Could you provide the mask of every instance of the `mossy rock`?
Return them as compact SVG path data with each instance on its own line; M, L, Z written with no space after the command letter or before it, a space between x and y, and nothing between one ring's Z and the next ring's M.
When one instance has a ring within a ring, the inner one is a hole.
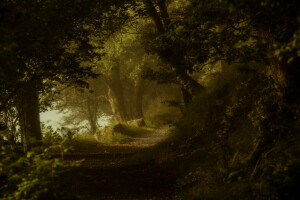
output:
M108 127L102 130L100 134L98 135L103 136L112 136L117 134L118 133L122 134L126 133L126 129L125 128L122 124L118 123L118 124Z
M94 135L96 140L101 142L111 140L115 140L112 138L128 137L133 138L142 137L146 134L148 134L154 131L148 128L135 126L134 125L124 124L119 123L112 126L106 128L99 132Z
M139 127L145 127L146 125L146 124L143 118L139 118L141 119L137 119L129 121L128 124L131 125Z
M115 135L116 133L120 133L123 134L127 131L126 130L122 124L119 123L113 126L112 127L112 134Z

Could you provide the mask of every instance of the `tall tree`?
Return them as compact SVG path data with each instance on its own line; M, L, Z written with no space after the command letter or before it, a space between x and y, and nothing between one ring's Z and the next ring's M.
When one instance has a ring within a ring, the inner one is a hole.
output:
M22 0L17 2L6 0L0 2L0 11L1 17L0 28L2 35L0 54L1 65L0 74L0 85L1 99L0 110L4 108L9 99L17 95L24 101L18 103L18 108L22 121L21 125L24 132L23 134L26 138L24 145L29 146L29 138L33 138L36 140L41 140L41 134L39 122L39 97L44 89L51 89L50 85L43 84L48 81L64 83L69 85L74 84L85 85L84 80L88 77L94 77L90 67L82 67L80 63L86 60L90 60L100 56L93 53L92 49L97 48L91 44L90 39L95 32L95 28L108 27L100 30L108 30L107 33L111 32L111 28L114 23L107 23L110 16L117 14L122 17L122 12L117 12L116 8L120 3L121 7L125 2L92 1L88 0L63 1L55 0L40 1ZM113 9L113 12L107 12Z
M108 98L116 121L128 121L129 119L126 107L125 106L124 93L120 75L120 64L119 60L114 60L110 67L111 68L109 74L109 75L105 80L106 85L107 83L108 91Z
M101 79L103 79L107 86L108 90L108 97L114 114L117 121L127 121L131 119L142 118L143 116L143 95L145 91L145 86L142 74L145 66L151 66L155 62L154 58L146 54L141 42L141 38L139 35L128 33L116 33L107 41L103 50L105 54L99 64L100 66ZM130 27L128 28L124 30L130 30Z
M165 53L164 49L179 49L187 64L186 69L190 67L196 71L204 66L211 65L221 61L225 61L229 64L233 62L238 63L256 62L261 63L264 68L265 76L269 78L270 82L270 86L278 94L272 98L277 100L277 102L267 102L264 106L269 109L268 119L266 118L261 122L262 138L250 161L254 166L263 152L270 146L281 131L274 127L274 123L282 124L280 116L285 116L291 120L291 123L296 123L295 121L299 116L296 110L299 106L299 78L300 72L299 67L299 3L293 0L285 1L277 0L273 1L265 0L256 0L248 2L244 2L232 0L206 0L200 1L194 0L190 0L188 5L184 8L183 18L177 20L170 24L168 34L164 34L160 39L161 43L156 49Z
M177 81L182 87L182 93L184 101L186 105L191 101L192 97L202 91L205 88L201 85L188 74L189 71L192 71L191 67L189 67L185 61L184 54L180 48L177 48L168 46L158 45L160 47L152 48L152 51L156 52L163 60L167 62L170 66L171 71L176 75ZM169 33L171 20L170 18L165 0L159 1L143 0L144 6L149 16L152 20L156 27L157 32L156 43L159 42L159 38L165 34Z

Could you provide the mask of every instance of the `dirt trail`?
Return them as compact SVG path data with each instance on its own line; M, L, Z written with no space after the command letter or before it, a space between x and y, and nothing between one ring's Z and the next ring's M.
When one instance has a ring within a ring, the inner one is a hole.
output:
M79 198L83 200L108 199L131 199L142 200L146 199L150 200L161 199L171 199L174 181L168 170L160 168L159 166L153 164L130 166L125 166L121 164L131 156L147 148L156 144L165 138L167 135L169 129L168 125L144 136L136 139L129 144L108 145L96 144L86 151L76 152L66 155L65 159L70 161L84 159L85 160L75 173L72 174L73 186L74 190Z

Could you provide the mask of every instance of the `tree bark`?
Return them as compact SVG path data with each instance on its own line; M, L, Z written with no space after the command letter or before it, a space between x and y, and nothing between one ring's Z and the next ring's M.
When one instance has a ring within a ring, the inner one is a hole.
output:
M18 92L17 99L18 104L17 107L19 115L19 121L22 138L23 145L24 147L24 151L27 152L31 147L38 146L42 144L42 136L40 124L39 98L38 94L38 90L40 82L36 80L32 80L34 81L31 81Z
M91 130L91 134L92 134L96 133L97 129L97 120L98 106L98 102L95 100L91 100L88 95L87 97L87 101L88 115L88 119L90 126Z
M168 27L170 23L170 18L168 13L166 4L165 0L159 1L158 5L160 14L159 16L158 12L153 4L154 3L150 0L145 0L143 1L149 15L153 22L156 26L158 34L161 35L165 33L168 29ZM172 70L176 73L177 79L179 83L185 91L185 92L189 93L190 98L189 96L187 99L187 94L183 92L183 98L186 104L190 102L190 100L187 100L198 94L204 90L204 87L191 77L188 75L186 71L181 69L182 67L178 66L174 63L170 63L172 66ZM182 61L185 59L183 58L176 58ZM169 55L173 55L170 51Z
M119 122L128 121L129 119L125 107L123 93L122 88L118 87L113 87L115 86L110 85L108 89L108 94L109 100L111 107L112 111L114 114L115 120Z
M182 72L178 73L177 71L177 79L180 84L185 91L189 93L191 97L192 97L198 94L203 91L204 91L204 87L191 77L185 72ZM172 70L176 70L175 68Z
M126 121L130 120L129 119L126 108L124 99L123 88L121 83L120 74L120 67L118 62L116 62L116 64L112 67L109 78L106 82L108 87L108 97L111 107L112 111L114 114L115 120L121 122Z
M155 25L157 29L157 31L159 34L163 34L165 31L165 29L162 22L160 17L156 9L151 0L143 0L143 2L148 13L150 17Z
M185 108L187 108L192 99L192 97L189 92L184 89L184 87L181 87L181 91L184 103Z
M168 13L166 4L166 0L160 0L158 3L159 8L161 17L164 23L164 25L166 28L167 31L169 24L170 26L170 18Z
M143 112L143 103L144 87L145 86L144 81L140 76L135 82L135 91L134 108L134 118L137 119L142 118L144 117Z

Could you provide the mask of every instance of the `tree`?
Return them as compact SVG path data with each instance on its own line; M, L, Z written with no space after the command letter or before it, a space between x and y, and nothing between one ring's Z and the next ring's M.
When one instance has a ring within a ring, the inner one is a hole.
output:
M39 122L39 97L41 93L51 90L51 85L56 82L63 83L68 85L75 84L86 86L84 80L89 77L96 77L91 70L91 66L85 67L80 65L83 61L92 59L99 56L91 50L98 47L91 45L90 38L95 32L95 28L107 26L107 21L110 21L109 27L103 29L110 33L113 23L109 19L112 15L116 14L117 10L109 12L113 6L124 5L125 1L121 3L117 1L115 2L92 1L88 0L84 1L60 1L56 0L40 1L35 1L23 0L17 2L6 0L0 3L1 21L0 28L2 35L0 55L1 63L0 77L1 103L1 110L5 108L7 102L13 97L17 96L18 101L16 101L23 133L26 139L23 144L29 147L29 138L33 138L36 140L41 140L41 134ZM118 12L118 16L122 16L122 12ZM50 82L50 84L45 84L45 82Z
M277 1L260 0L248 2L244 2L232 0L214 1L207 0L201 1L191 0L185 8L181 19L176 20L169 25L168 34L163 34L159 39L157 50L168 59L168 49L179 49L186 65L182 65L187 70L195 71L200 70L205 66L215 64L221 61L228 63L226 64L237 63L257 62L263 67L264 74L269 80L269 88L272 88L272 94L259 102L263 102L268 114L261 122L262 137L257 147L250 160L252 166L256 164L262 154L282 132L278 126L288 118L295 125L295 120L300 116L297 112L299 105L299 76L300 72L298 67L299 65L299 3L293 0L287 1L275 0ZM154 22L159 17L155 17ZM276 95L273 94L275 90Z
M191 101L192 97L199 93L199 92L203 91L204 87L191 77L188 73L193 71L192 69L185 60L184 56L184 52L181 47L174 46L171 44L169 44L170 40L161 40L165 35L169 35L170 31L171 19L168 12L167 5L165 0L159 1L154 1L144 0L143 4L149 16L152 20L155 25L157 34L154 44L151 49L151 50L159 55L163 60L167 62L171 71L176 75L177 81L181 86L184 101L186 105Z
M146 65L151 66L155 62L154 58L146 54L142 45L141 42L140 36L133 34L120 33L114 35L107 41L103 50L105 54L99 64L99 71L102 75L101 78L107 86L108 90L108 94L107 96L114 114L116 121L126 121L143 117L143 92L145 92L145 85L142 77L142 73Z
M56 95L55 100L56 107L54 107L62 112L66 113L66 115L63 119L62 125L67 126L71 125L73 126L77 126L78 129L78 125L87 120L89 126L87 127L89 133L94 134L98 129L98 120L101 116L105 115L109 115L108 102L105 95L106 89L104 84L102 83L99 84L99 79L92 79L88 81L89 85L89 89L81 89L77 87L69 87L64 89L63 91Z

